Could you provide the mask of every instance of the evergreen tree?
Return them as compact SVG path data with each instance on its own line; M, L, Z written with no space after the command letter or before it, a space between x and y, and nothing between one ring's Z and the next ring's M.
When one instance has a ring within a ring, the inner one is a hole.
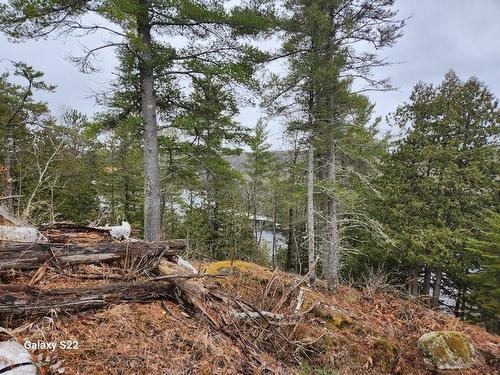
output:
M179 186L182 190L186 189L189 197L187 203L180 203L185 206L187 229L192 242L197 244L198 251L213 258L224 259L228 257L239 258L249 255L255 247L255 240L252 234L251 223L247 218L241 186L243 182L241 173L232 168L227 158L241 153L241 147L249 138L249 130L232 119L238 111L234 97L219 79L208 75L202 78L194 80L195 90L186 102L186 111L174 120L172 127L179 131L179 135L162 137L162 144L167 155L177 155L177 158L168 159L167 172L172 181L182 179Z
M270 178L275 177L271 175L275 156L270 149L270 145L267 141L268 134L265 123L260 119L256 125L254 133L249 142L250 151L247 155L247 160L245 164L245 169L249 176L249 192L248 192L250 207L250 211L253 219L254 231L258 246L260 246L262 237L262 232L263 228L259 226L258 215L264 215L269 212L264 206L269 202L270 197L265 194L270 191Z
M9 73L5 73L0 76L0 118L2 138L2 156L3 162L2 166L3 194L5 199L3 203L11 210L15 209L13 203L15 184L19 182L12 170L12 160L19 148L16 144L29 130L29 129L41 124L46 118L48 111L46 103L40 102L34 99L35 90L52 91L55 87L45 83L43 79L44 73L35 70L30 66L21 62L12 62L14 69L13 76L22 78L23 84L14 84L9 79Z
M348 101L350 85L355 78L365 82L372 88L388 89L388 80L375 80L370 77L371 69L388 64L373 52L360 52L355 46L361 43L369 43L377 50L391 45L399 38L404 22L396 20L397 12L392 9L394 2L385 0L377 1L354 0L328 1L317 0L313 1L291 0L285 2L286 15L281 26L287 31L281 54L287 56L290 63L290 73L279 84L272 98L291 98L296 104L294 113L303 112L302 129L310 133L309 142L324 163L319 169L321 178L334 187L337 183L338 145L339 141L336 137L337 129L343 121L346 112L344 103ZM341 254L338 213L338 198L330 188L326 193L323 212L325 218L326 232L324 244L326 249L325 273L330 289L335 289L339 281L340 260ZM287 108L285 104L278 104L279 109Z
M456 314L462 316L466 315L469 319L481 322L490 330L499 333L498 316L500 309L500 213L487 212L485 223L485 228L477 239L470 239L467 243L467 251L474 255L479 261L479 265L468 277L467 287L470 291L469 295L463 294L457 302ZM470 305L469 311L462 311L467 301Z
M4 143L2 148L3 176L5 203L19 216L34 223L51 222L61 218L78 222L87 222L93 219L97 211L97 196L92 182L95 178L95 167L93 154L83 135L86 119L76 111L70 111L64 114L62 120L58 121L51 116L45 103L36 101L34 97L36 90L51 91L55 88L43 82L43 74L23 63L14 63L15 70L14 75L22 78L22 84L12 84L7 73L0 78L0 118L3 126L1 132Z
M384 191L383 210L383 220L391 230L391 235L397 240L396 255L409 272L408 277L410 292L418 293L418 278L421 270L426 269L424 293L428 292L430 272L434 272L433 300L438 303L442 282L449 283L460 290L460 280L476 267L477 259L468 255L465 244L466 238L478 236L483 210L498 206L495 183L497 167L495 152L498 134L499 114L497 101L491 92L475 78L462 83L455 73L449 72L439 87L420 83L414 88L409 102L398 108L394 116L394 121L402 130L402 137L396 142L394 151L385 166L383 180L379 190Z
M148 240L158 240L161 235L160 231L161 219L160 167L158 149L158 133L157 104L155 88L160 77L187 77L208 68L215 74L222 70L229 76L240 76L252 71L254 64L264 57L254 47L239 43L238 36L266 31L272 25L265 9L253 9L249 6L237 6L227 11L224 2L196 2L188 0L173 3L162 0L114 0L63 2L56 0L43 1L33 0L12 0L0 6L0 29L11 37L21 40L42 38L54 32L70 35L85 33L103 32L112 40L100 46L86 49L84 57L74 59L86 71L94 71L93 59L97 52L105 48L125 47L136 58L138 73L138 88L143 129L144 175L144 237ZM98 15L112 25L106 25L102 22L86 25L84 15ZM185 39L184 47L176 48L169 42L177 36Z

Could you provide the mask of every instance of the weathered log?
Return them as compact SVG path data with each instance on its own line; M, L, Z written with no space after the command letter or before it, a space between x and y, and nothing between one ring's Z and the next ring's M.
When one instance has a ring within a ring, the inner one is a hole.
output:
M171 280L159 280L157 281L133 282L115 283L90 287L80 288L48 289L41 289L23 285L10 284L6 285L0 285L0 316L4 314L9 316L32 315L41 315L46 314L53 309L58 309L65 312L80 311L93 308L103 308L115 303L147 302L165 299L173 295L174 286Z
M31 242L41 240L41 236L36 227L33 226L28 223L21 220L16 217L4 207L0 203L0 240L15 241Z
M177 251L183 249L186 245L185 240L170 240L172 241L156 242L136 241L116 242L98 243L90 245L33 243L0 243L0 271L12 269L19 270L26 270L35 269L43 265L45 261L50 261L54 264L59 265L88 264L95 263L116 261L125 257L136 258L147 258L152 259L161 255L166 256L171 256L176 255Z
M92 227L69 223L55 223L51 224L39 226L38 230L52 243L74 243L85 244L103 242L110 242L112 239L109 229Z
M34 227L27 226L23 227L10 226L0 225L0 241L6 241L29 242L38 241L43 239L38 230Z

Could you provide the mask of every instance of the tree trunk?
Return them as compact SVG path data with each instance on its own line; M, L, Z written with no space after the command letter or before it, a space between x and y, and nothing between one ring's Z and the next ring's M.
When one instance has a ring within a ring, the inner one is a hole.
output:
M466 299L464 295L462 295L461 302L461 304L459 313L461 318L464 318L466 314Z
M326 210L327 214L326 218L327 232L326 236L327 258L326 273L327 285L329 290L334 290L337 288L339 281L340 255L339 250L339 243L337 221L337 205L336 198L333 192L328 194L326 201ZM326 161L327 165L326 178L332 189L336 181L336 155L335 142L331 138L329 148L326 155Z
M292 269L292 254L294 246L294 226L293 219L294 221L293 207L290 207L288 211L288 232L287 249L285 266L285 270L287 271L291 271Z
M160 280L156 281L119 283L80 288L48 289L40 289L24 285L0 285L0 314L6 314L10 316L31 315L43 315L56 308L66 312L83 310L93 308L103 308L115 303L136 302L147 302L164 299L174 295L175 285L169 280Z
M59 266L79 264L88 264L104 262L110 262L122 259L127 258L143 263L157 258L161 256L171 256L176 255L177 250L185 248L186 244L185 240L170 240L172 241L158 242L154 243L145 241L96 243L91 245L61 244L35 243L3 243L0 247L0 271L13 269L16 270L26 270L35 269L43 265L46 261L50 261Z
M418 293L418 268L416 267L410 269L409 274L408 285L408 289L410 294L416 296Z
M259 222L257 218L258 216L258 208L257 185L257 181L258 177L257 177L256 173L253 173L252 180L252 211L253 215L254 233L258 248L261 244L263 229L263 224Z
M443 271L437 271L433 289L433 304L434 306L438 306L439 304L439 299L441 290L442 272Z
M3 143L3 196L7 198L1 202L8 208L8 210L12 212L13 208L12 200L13 186L12 188L11 165L11 159L12 139L10 136L10 131L9 126L4 126Z
M316 277L315 262L315 240L314 217L314 148L311 143L308 150L307 179L307 220L308 254L308 258L309 280L312 284L314 282Z
M422 295L429 295L431 280L431 270L427 267L425 267L424 276L423 288L421 292Z
M276 235L277 215L277 198L275 194L273 194L273 223L272 244L272 259L273 268L274 270L277 266L276 247Z
M130 177L128 173L125 173L124 180L124 207L123 220L130 222L132 221L132 217L131 213L132 211L130 208L130 203L132 196L131 192L130 191L131 186L130 181Z
M255 178L252 184L252 196L253 194L252 203L253 221L254 227L254 231L255 239L257 243L257 246L260 246L259 231L258 227L257 214L257 201L256 194L257 196L256 189L256 183Z
M454 309L454 314L456 317L460 317L461 314L460 313L461 298L462 294L460 290L459 290L456 297Z
M285 270L289 272L292 271L293 265L293 259L292 255L296 245L295 240L294 211L294 207L292 203L288 210L288 230L287 249L285 265ZM300 149L296 138L294 145L291 163L292 164L290 170L288 182L288 186L292 187L289 192L291 196L293 193L293 186L295 183L294 169L296 165L298 158Z
M154 91L154 79L152 47L151 27L149 13L149 0L141 0L139 10L137 17L138 31L138 35L141 42L139 53L141 58L139 63L139 67L141 94L141 110L144 122L143 136L144 160L144 239L148 241L157 241L161 239L160 196L160 175L158 145L158 128L156 114L156 99Z

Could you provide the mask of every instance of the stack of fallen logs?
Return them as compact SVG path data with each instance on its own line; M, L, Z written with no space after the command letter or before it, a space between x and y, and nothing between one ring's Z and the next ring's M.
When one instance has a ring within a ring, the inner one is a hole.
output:
M179 251L186 247L186 240L174 240L159 242L150 242L134 239L118 240L112 236L107 228L94 228L64 223L40 227L40 240L28 243L8 241L0 241L0 283L0 313L0 319L9 318L34 319L38 316L46 316L53 310L66 313L106 307L116 303L145 302L168 299L178 301L187 312L205 320L207 324L238 346L248 359L247 365L259 373L266 369L271 373L278 373L281 366L276 361L264 356L246 335L237 326L236 321L246 317L250 319L280 319L280 315L258 311L241 301L236 301L218 290L213 283L205 282L200 278L218 277L222 275L198 274L190 264L179 257ZM69 277L100 278L107 281L90 286L67 288L40 288L35 286L46 274L47 270ZM114 264L119 274L79 274L72 272L76 267L87 264ZM30 275L31 283L5 283L12 271Z
M39 278L49 267L64 275L65 269L76 265L110 263L120 263L123 270L128 269L130 276L109 277L103 274L103 278L126 280L142 274L152 274L162 260L176 263L178 259L178 251L186 247L186 240L174 240L159 242L150 242L132 239L117 241L112 238L107 229L87 227L72 224L63 223L40 227L43 240L29 243L23 242L0 241L0 273L8 271L26 271L37 270L34 277ZM8 314L12 316L44 314L55 308L66 311L72 311L105 306L112 303L142 301L148 301L160 298L162 294L173 292L173 283L160 280L111 283L88 288L39 289L30 285L0 284L0 314ZM86 278L97 277L100 275L85 275Z

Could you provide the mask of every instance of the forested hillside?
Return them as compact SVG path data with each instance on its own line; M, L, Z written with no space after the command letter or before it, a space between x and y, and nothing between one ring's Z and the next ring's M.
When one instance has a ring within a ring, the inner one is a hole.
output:
M307 277L310 284L326 282L324 294L382 280L390 289L419 298L420 303L482 326L492 333L499 334L500 268L498 150L500 115L497 96L480 78L461 76L451 70L436 83L415 81L411 94L386 118L375 117L368 90L391 90L391 61L385 56L405 32L405 21L398 13L393 0L178 1L150 0L48 1L14 0L0 3L0 30L14 42L55 38L76 38L95 32L103 33L102 46L82 46L81 54L70 59L89 76L99 68L99 51L112 48L117 57L114 81L95 96L100 109L90 116L76 108L53 114L39 95L54 95L58 89L37 68L37 61L11 61L7 50L0 53L5 69L0 77L1 203L21 219L36 225L64 221L96 226L130 223L136 236L152 242L180 238L188 240L183 257L192 261L243 260ZM237 120L242 108L254 105L265 111L252 127ZM271 141L270 128L279 123L283 142Z

